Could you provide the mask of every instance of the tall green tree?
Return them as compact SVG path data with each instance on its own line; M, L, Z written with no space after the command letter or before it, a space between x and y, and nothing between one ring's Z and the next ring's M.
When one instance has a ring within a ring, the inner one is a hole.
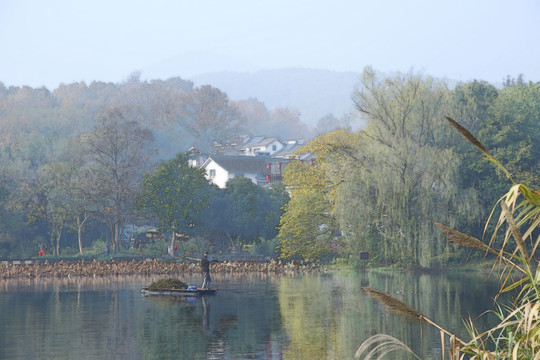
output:
M4 256L14 256L19 257L35 255L36 239L39 235L41 242L45 242L48 234L48 225L41 219L29 224L29 218L27 202L35 188L27 185L37 183L38 171L43 165L52 160L49 156L51 146L46 145L51 143L46 141L41 142L39 137L35 137L37 144L32 145L31 141L23 141L22 137L19 142L0 147L0 236L0 252L4 252ZM41 149L42 153L38 153Z
M454 106L454 117L485 145L487 149L504 164L517 181L538 185L540 177L539 167L540 147L536 145L540 132L540 92L538 83L525 83L521 77L517 81L508 79L503 89L499 90L484 82L475 81L457 86L453 92ZM479 158L473 145L467 142L458 141L455 134L449 137L449 145L463 157L458 177L459 185L463 192L468 194L469 199L477 198L479 214L475 216L468 216L462 213L458 222L462 229L480 238L484 232L485 224L480 220L486 217L491 205L499 200L506 192L509 181L500 169L492 167L485 158Z
M511 173L516 181L530 184L536 186L540 184L540 148L538 139L540 139L540 83L526 83L521 82L514 86L509 86L499 91L499 95L489 109L490 116L484 127L478 133L479 139L484 145L500 162L505 164L506 169ZM499 170L498 177L502 180L506 180L503 172ZM504 187L498 191L501 196L504 192Z
M220 189L215 193L205 217L204 228L207 236L211 237L215 246L238 251L246 244L258 243L260 239L270 240L276 236L280 217L282 213L281 208L288 200L288 196L283 187L277 186L267 189L254 184L250 179L243 177L236 177L228 181L225 189Z
M20 179L13 177L8 165L10 161L3 151L0 151L0 162L2 165L0 168L0 257L8 257L9 255L28 256L27 250L31 245L30 241L32 238L31 228L27 223L26 219L20 205L20 198L18 198L16 191L18 187L16 184Z
M491 185L497 184L494 168L482 166L485 161L477 156L477 150L469 143L463 142L455 131L450 131L446 138L446 146L452 148L455 153L460 155L462 159L457 178L458 187L468 194L467 197L471 203L477 202L476 215L461 213L456 213L457 221L463 229L481 238L484 228L485 213L494 200L494 193ZM475 80L471 82L458 84L452 92L451 100L452 104L451 114L457 119L473 134L478 135L481 130L487 126L490 116L490 109L498 96L498 90L492 85L484 81Z
M471 133L476 134L479 130L483 128L490 115L489 109L495 101L498 95L498 90L492 85L484 81L475 80L467 83L459 83L452 92L452 102L454 106L453 112L456 118L459 118L463 124ZM463 142L456 138L455 132L450 132L451 137L455 145L461 145Z
M192 234L200 230L202 211L207 208L214 188L209 183L205 176L205 171L201 168L188 166L189 156L185 153L179 153L174 159L162 163L152 171L144 175L141 192L137 199L137 207L141 210L153 215L159 223L159 228L163 231L169 231L173 233ZM174 235L172 239L171 248L174 248Z
M29 222L34 223L42 221L47 224L50 244L53 250L53 254L56 256L60 255L61 243L61 237L71 218L71 214L69 189L70 167L64 162L58 162L43 165L37 173L37 177L21 185L21 206L26 210Z
M71 199L71 211L73 219L70 224L70 229L77 233L77 242L79 250L79 254L83 255L83 236L84 230L89 220L99 215L99 206L101 197L100 193L101 189L98 187L100 175L92 164L85 161L86 156L84 142L84 137L80 137L73 140L68 147L69 150L65 153L66 162L71 168L69 180L69 192L65 195L69 195Z
M40 182L43 186L44 191L41 195L46 197L44 206L46 207L44 211L45 219L48 223L50 229L51 241L54 245L54 255L60 255L61 243L62 234L73 218L72 209L72 199L70 195L71 191L70 182L72 169L67 162L58 162L56 163L48 164L43 167L40 178Z

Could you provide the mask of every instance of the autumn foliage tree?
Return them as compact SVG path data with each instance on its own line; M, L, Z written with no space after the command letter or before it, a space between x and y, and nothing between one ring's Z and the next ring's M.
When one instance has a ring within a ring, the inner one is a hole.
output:
M302 258L306 260L314 260L327 257L338 249L341 234L335 214L338 190L343 180L344 166L354 158L356 148L360 140L358 135L342 129L333 132L321 135L309 142L298 151L302 153L311 153L316 160L290 162L285 169L283 181L290 190L291 199L284 207L284 213L281 217L278 236L280 253L280 257L285 259L294 258Z
M202 151L211 153L214 142L223 142L238 132L242 125L242 118L236 109L229 102L227 95L219 90L208 85L196 88L190 93L186 94L184 113L184 118L185 124L194 137L195 141L194 145Z

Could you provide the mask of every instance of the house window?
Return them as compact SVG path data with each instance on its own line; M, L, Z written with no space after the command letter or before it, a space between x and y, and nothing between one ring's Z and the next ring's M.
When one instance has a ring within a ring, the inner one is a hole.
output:
M214 169L210 169L209 172L209 177L211 178L215 178L216 172L216 170Z
M272 151L276 151L277 149L277 145L272 145Z

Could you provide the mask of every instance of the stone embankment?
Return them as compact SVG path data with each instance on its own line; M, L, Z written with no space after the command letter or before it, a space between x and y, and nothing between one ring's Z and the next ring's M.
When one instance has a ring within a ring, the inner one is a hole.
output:
M142 261L133 260L129 261L86 261L68 262L62 261L51 263L46 261L42 263L36 262L31 263L17 262L10 263L6 262L0 263L0 279L21 278L42 278L97 277L139 275L171 275L200 273L200 264L195 262L167 262L154 259L149 259ZM305 265L301 264L276 262L272 259L268 262L230 261L211 263L211 273L244 273L253 272L272 273L305 272L322 271L327 269L311 264Z

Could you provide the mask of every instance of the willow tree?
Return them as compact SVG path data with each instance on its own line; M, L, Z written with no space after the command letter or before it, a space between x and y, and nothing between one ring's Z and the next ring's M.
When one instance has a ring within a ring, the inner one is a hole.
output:
M444 242L439 233L435 232L431 221L438 218L453 225L452 212L461 211L455 197L458 193L454 178L460 161L452 151L441 147L446 131L443 115L447 108L450 93L445 84L413 73L385 78L381 78L370 68L365 68L362 77L362 83L353 96L357 111L366 119L365 145L362 149L364 164L345 175L346 180L340 194L341 201L340 220L350 242L372 250L380 261L397 262L408 265L430 266L434 255L443 253Z

